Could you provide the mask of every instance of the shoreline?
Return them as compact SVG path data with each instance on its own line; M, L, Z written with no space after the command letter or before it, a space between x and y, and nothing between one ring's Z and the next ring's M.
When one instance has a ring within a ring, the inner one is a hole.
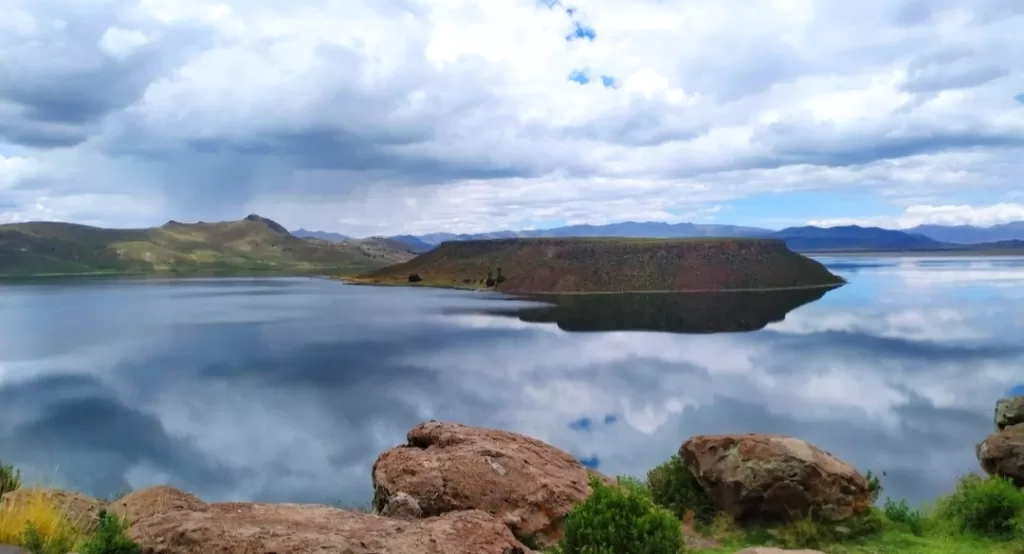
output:
M536 291L500 291L493 288L435 284L390 282L373 282L355 281L344 278L331 278L347 285L358 286L421 288L462 290L474 292L489 292L511 297L522 296L563 296L586 295L632 295L655 294L692 294L725 293L777 292L839 288L849 283L845 280L836 283L779 287L712 289L658 290L622 291L568 291L558 292Z
M989 257L993 258L1016 257L1024 258L1024 249L1019 250L944 250L930 251L926 250L904 251L892 251L888 250L878 251L840 250L794 251L800 254L810 257L817 256L871 257L905 257L909 258L926 257Z

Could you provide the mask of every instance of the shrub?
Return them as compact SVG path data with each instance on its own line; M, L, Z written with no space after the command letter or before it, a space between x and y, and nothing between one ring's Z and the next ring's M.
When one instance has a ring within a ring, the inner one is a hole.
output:
M103 510L100 514L100 521L96 533L85 542L80 550L80 554L142 554L142 548L126 535L126 526L122 520L116 516Z
M408 275L408 282L414 283L417 282L421 282L422 280L421 276L415 273Z
M675 554L683 551L683 540L679 521L668 511L655 505L647 489L637 480L630 478L619 478L618 486L609 486L596 477L591 477L592 494L569 513L564 524L564 538L560 549L563 554Z
M917 536L922 536L924 529L924 517L921 511L914 509L904 500L895 503L891 498L887 498L883 507L883 511L885 518L891 522L905 527L913 534Z
M788 549L817 549L834 541L834 535L826 526L809 516L781 525L777 531L777 536L782 546Z
M697 520L703 523L709 523L714 519L718 512L708 498L694 475L678 455L673 455L669 460L650 470L647 475L647 486L655 503L667 509L681 520L687 511L693 513Z
M64 509L55 505L42 494L30 494L25 498L6 505L0 511L0 544L20 545L34 554L66 554L81 539L81 534L67 516Z
M873 504L877 502L883 489L880 479L869 470L863 475L867 479L871 503Z
M488 287L494 287L496 283L494 279L492 278L487 278L485 281L485 285Z
M967 475L960 479L953 493L940 501L938 513L940 518L951 522L961 530L978 534L1007 538L1016 531L1015 527L1024 513L1024 491L1016 487L1011 480L1000 477L983 478L977 475Z
M5 493L17 490L21 485L21 478L20 471L10 465L0 463L0 499Z

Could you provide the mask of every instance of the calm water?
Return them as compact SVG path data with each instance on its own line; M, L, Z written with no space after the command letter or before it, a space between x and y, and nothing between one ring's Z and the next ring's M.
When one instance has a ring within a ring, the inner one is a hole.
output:
M972 447L990 431L994 401L1024 381L1024 259L966 259L832 258L822 259L851 282L838 290L799 295L611 299L549 307L478 293L346 286L316 279L140 281L99 280L0 285L0 458L28 470L31 478L103 496L152 484L171 483L212 500L309 501L366 505L371 495L369 470L378 452L399 443L413 424L432 418L519 431L556 444L609 474L641 474L673 453L692 434L751 431L786 433L809 440L867 470L886 471L886 492L920 502L948 488L955 476L976 467Z

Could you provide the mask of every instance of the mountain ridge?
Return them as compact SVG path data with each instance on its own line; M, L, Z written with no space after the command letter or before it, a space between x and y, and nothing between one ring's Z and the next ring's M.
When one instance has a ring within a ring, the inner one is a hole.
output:
M265 271L296 274L360 272L407 260L414 255L406 249L398 249L393 241L378 239L339 242L297 237L275 221L253 214L236 221L183 223L171 220L158 227L127 229L111 229L71 223L40 221L0 225L0 276L14 277L23 276L86 274L181 274L261 272Z
M878 227L852 225L829 227L803 226L774 230L756 227L710 224L625 221L606 225L574 225L541 230L514 231L510 230L471 234L431 233L420 235L395 235L387 238L405 243L412 252L420 253L428 251L442 242L506 238L579 237L672 238L720 237L727 238L781 238L792 248L802 251L841 250L928 251L954 250L958 251L1018 248L1012 241L1024 239L1024 222L1009 223L987 228L967 226L925 226L908 229L886 229ZM960 241L950 240L950 233L960 237ZM936 234L947 238L936 238Z

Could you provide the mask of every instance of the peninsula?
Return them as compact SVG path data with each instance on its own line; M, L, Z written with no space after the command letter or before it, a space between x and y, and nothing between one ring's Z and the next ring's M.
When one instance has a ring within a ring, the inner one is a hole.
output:
M238 221L185 223L170 221L158 227L135 229L112 229L60 222L34 222L0 225L0 277L26 277L50 275L159 274L233 274L259 272L291 274L337 274L365 272L387 265L405 261L414 256L403 244L387 239L365 239L336 242L294 236L276 222L255 214Z
M482 289L488 288L507 293L598 293L757 290L839 286L845 282L818 262L790 250L782 240L733 238L666 239L606 238L514 238L508 239L451 241L406 262L386 267L346 280L354 284L409 285Z

